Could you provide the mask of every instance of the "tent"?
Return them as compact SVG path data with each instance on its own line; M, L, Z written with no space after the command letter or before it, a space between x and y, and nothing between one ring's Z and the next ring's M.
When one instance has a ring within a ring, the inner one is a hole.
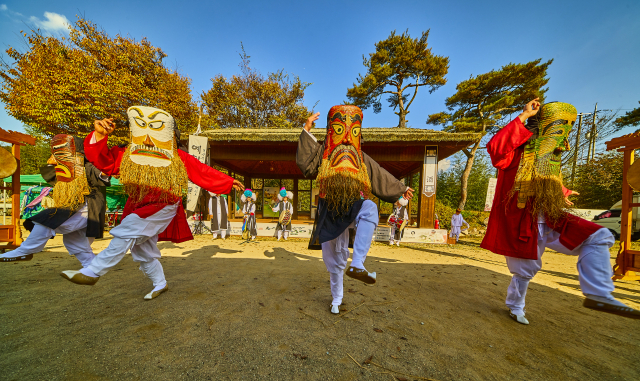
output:
M123 209L127 199L127 196L124 191L124 187L119 182L117 178L111 178L111 186L106 188L107 208L110 209L117 209L115 208ZM42 188L33 188L34 186L45 187L49 186L40 174L36 175L20 175L21 191L21 200L23 199L27 191L32 187L31 191L39 193ZM3 179L4 182L11 183L11 177Z

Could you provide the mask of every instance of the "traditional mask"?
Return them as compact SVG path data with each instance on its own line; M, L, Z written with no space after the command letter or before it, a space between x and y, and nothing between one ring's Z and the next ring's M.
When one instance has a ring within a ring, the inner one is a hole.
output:
M143 106L132 106L127 111L129 121L131 136L131 143L129 147L130 157L133 162L140 165L148 165L154 167L166 167L170 165L174 152L175 143L174 138L175 122L173 117L168 113L160 109Z
M79 177L84 177L84 155L80 152L76 151L76 142L73 136L62 134L54 136L51 141L51 146L52 156L48 161L49 164L55 165L56 179L59 182L70 182ZM80 145L78 148L82 151L82 142L80 139Z
M356 106L344 105L339 105L331 108L328 114L327 125L327 134L323 159L330 160L329 166L336 170L343 170L355 173L359 171L363 161L361 151L361 129L363 114L360 108Z
M357 106L345 105L340 105L330 108L327 119L327 132L322 162L318 174L320 197L325 199L330 210L334 210L339 214L347 213L353 203L358 200L368 197L371 189L371 185L361 148L361 128L363 116L361 109Z
M575 107L569 104L560 102L551 102L543 105L540 111L527 122L537 126L538 135L531 138L525 147L516 178L515 190L519 191L518 200L518 207L524 208L527 202L527 198L535 195L537 199L538 209L553 217L558 217L560 209L564 208L564 198L561 192L562 188L561 163L561 154L570 148L567 138L577 117L577 111Z

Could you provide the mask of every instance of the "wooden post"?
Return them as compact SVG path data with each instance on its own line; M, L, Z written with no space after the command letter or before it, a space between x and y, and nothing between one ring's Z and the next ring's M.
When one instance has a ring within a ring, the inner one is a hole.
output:
M633 190L629 185L627 181L627 173L634 160L634 150L624 150L623 163L622 200L621 228L620 239L621 252L616 259L617 268L616 275L625 275L627 271L627 268L631 266L629 262L629 256L626 252L631 249L630 243L631 239L632 208L629 206L633 201Z
M293 206L293 212L292 219L297 221L298 217L298 204L299 196L298 179L294 179L293 189L294 199L295 200L290 200Z
M23 242L20 224L20 192L21 188L20 179L20 167L21 163L20 156L20 145L16 144L12 144L12 153L17 162L17 169L12 176L12 215L12 224L15 228L13 245L18 246Z
M437 164L438 160L437 147L425 147L425 151L423 164L420 170L420 189L416 190L419 196L418 221L418 228L434 228L435 200L437 176Z

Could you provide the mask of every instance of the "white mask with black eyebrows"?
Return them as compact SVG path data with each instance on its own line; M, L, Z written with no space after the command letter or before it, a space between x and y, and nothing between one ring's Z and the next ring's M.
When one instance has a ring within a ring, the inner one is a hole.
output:
M154 167L164 167L169 166L174 154L174 140L175 120L169 113L160 109L146 106L132 106L127 111L129 121L131 136L131 143L129 147L131 161L140 165L148 165Z

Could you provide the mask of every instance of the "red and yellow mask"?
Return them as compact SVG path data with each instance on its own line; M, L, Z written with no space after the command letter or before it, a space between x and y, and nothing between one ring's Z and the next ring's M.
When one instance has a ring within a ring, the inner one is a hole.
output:
M320 191L320 197L325 199L330 209L334 209L339 213L346 213L355 201L368 198L371 188L370 181L361 148L361 133L363 114L359 107L350 105L339 105L331 108L327 118L327 132L323 156L323 160L319 169L318 180Z
M353 172L358 172L362 166L363 160L361 150L361 131L363 114L360 108L356 106L346 105L339 105L331 108L328 114L327 125L327 134L323 159L330 160L329 165L334 170L343 170Z
M59 182L70 182L79 177L84 177L84 155L76 150L76 143L74 137L66 134L60 134L54 136L51 141L51 147L52 155L47 162L49 165L55 165L56 179Z

